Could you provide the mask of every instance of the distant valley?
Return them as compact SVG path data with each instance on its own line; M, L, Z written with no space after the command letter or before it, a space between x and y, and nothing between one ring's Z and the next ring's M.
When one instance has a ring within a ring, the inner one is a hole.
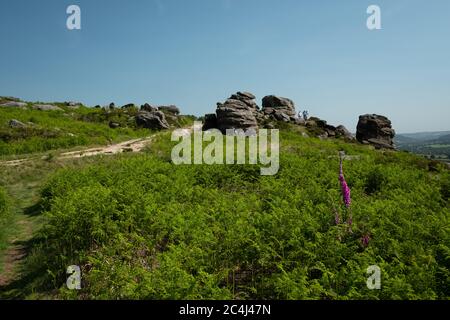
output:
M407 151L422 155L428 158L450 162L450 131L439 131L437 132L423 132L417 133L397 134L394 141L398 149Z

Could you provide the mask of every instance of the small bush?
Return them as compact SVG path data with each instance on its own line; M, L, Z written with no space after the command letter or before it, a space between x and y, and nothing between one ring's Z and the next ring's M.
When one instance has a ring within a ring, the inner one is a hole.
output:
M367 194L372 194L380 191L383 185L387 182L387 178L383 172L383 169L379 166L377 166L371 170L367 175L365 182L364 189Z

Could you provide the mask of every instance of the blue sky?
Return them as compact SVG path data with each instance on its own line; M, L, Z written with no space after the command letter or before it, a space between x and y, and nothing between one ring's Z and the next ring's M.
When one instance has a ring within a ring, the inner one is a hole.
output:
M388 116L397 132L450 130L450 1L446 0L341 0L127 0L40 0L0 0L0 36L2 43L0 54L0 95L18 96L26 100L56 101L77 100L90 105L114 103L120 105L128 103L176 104L186 113L199 115L214 112L217 103L237 91L249 91L255 94L260 105L263 95L274 94L294 99L298 110L308 109L310 114L326 119L331 124L343 124L354 132L359 114L376 113ZM370 31L366 28L367 8L371 3L381 6L382 30ZM71 4L80 5L82 29L71 31L66 28L66 8Z

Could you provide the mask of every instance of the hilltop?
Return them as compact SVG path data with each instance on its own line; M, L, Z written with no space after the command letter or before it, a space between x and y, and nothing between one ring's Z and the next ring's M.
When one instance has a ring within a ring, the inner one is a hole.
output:
M450 296L450 212L449 207L450 173L444 165L407 153L360 143L352 136L331 135L337 131L320 119L308 119L303 123L295 116L287 118L281 115L291 111L287 107L262 113L242 106L251 96L247 93L218 106L219 124L230 124L220 119L232 119L253 126L251 114L263 118L255 124L280 129L280 168L275 176L261 176L259 165L174 165L171 159L171 132L179 126L171 123L167 129L151 130L131 126L110 128L111 115L122 121L131 117L126 108L89 108L81 106L73 111L66 104L53 104L63 110L35 110L29 102L24 109L0 109L3 119L36 123L40 130L55 131L57 126L64 133L54 138L62 139L67 132L97 138L116 133L119 141L127 135L152 136L148 144L138 152L125 152L107 156L103 154L68 159L63 157L38 158L19 166L0 168L0 271L0 298L59 299L445 299ZM351 194L351 207L344 206L339 183L339 154L344 151L343 169ZM82 273L82 291L68 290L66 268L71 265L79 266ZM371 290L366 286L368 266L378 265L382 273L382 290ZM15 150L32 139L47 139L36 135L8 141L6 150ZM139 109L151 123L158 123L155 107L148 105ZM367 115L363 123L381 123L387 129L388 121L382 117ZM385 129L386 138L392 136L392 130ZM52 145L54 152L61 152L59 145ZM187 125L194 119L181 117ZM244 114L236 119L236 109ZM30 114L36 117L34 122L27 119Z

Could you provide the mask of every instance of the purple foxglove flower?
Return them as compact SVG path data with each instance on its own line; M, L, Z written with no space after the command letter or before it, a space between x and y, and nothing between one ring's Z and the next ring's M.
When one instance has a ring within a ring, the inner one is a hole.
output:
M343 171L342 158L340 160L340 168L339 179L341 187L343 198L344 203L347 208L350 207L351 201L351 192L344 177Z
M362 247L367 247L369 244L370 238L371 240L370 235L367 234L365 235L361 238L361 244L364 246Z

